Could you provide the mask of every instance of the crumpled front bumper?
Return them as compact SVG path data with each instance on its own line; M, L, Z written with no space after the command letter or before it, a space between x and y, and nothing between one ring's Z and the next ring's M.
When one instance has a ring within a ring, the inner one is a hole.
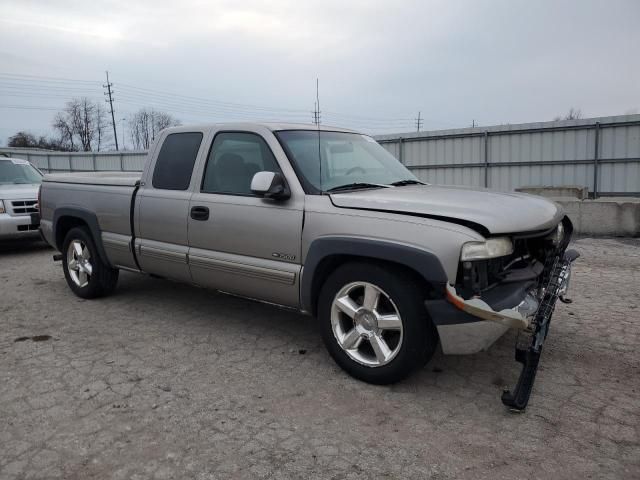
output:
M474 298L466 300L457 295L456 288L448 284L446 287L446 296L448 301L461 311L480 319L495 322L510 328L523 329L528 329L539 305L538 299L533 288L525 293L524 297L519 304L511 308L507 308L496 311L490 305L480 298Z
M495 322L507 327L521 330L525 330L531 327L545 292L540 290L535 286L523 287L522 292L524 294L519 302L513 306L508 308L495 309L480 297L466 300L457 294L455 287L449 284L446 287L446 299L459 310L480 319ZM558 296L562 297L567 294L571 276L571 264L576 258L572 258L567 261L562 260L562 268L557 272Z
M443 285L443 298L425 300L425 306L438 331L443 354L473 354L487 349L509 329L527 329L539 303L535 295L535 281L497 285L485 297L466 300L458 295L454 287L450 285Z
M437 328L444 353L464 354L475 353L488 347L510 328L517 329L519 333L519 340L516 346L516 360L523 365L517 385L513 392L506 391L502 398L503 404L516 411L521 411L526 408L533 385L543 345L546 338L557 299L568 301L564 297L567 293L571 276L571 265L579 257L579 253L573 250L562 250L549 260L549 267L545 271L545 279L542 285L537 282L524 282L520 284L499 285L479 298L465 299L459 296L453 286L447 285L445 291L445 298L425 301L425 306Z

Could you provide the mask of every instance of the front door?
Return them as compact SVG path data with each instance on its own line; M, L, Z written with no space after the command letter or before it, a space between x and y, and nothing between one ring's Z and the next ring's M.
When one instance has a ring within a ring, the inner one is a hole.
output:
M273 152L260 135L248 132L221 132L216 135L205 166L201 188L191 197L188 227L189 245L189 263L193 281L201 285L249 297L295 307L299 305L299 287L301 236L304 199L299 193L284 201L276 201L257 197L251 193L250 186L254 174L260 171L281 171Z

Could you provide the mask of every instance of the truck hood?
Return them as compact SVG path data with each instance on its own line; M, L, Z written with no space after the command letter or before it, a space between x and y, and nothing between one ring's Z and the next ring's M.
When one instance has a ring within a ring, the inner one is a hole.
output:
M345 208L373 210L429 217L466 225L484 234L498 234L528 232L550 229L560 222L564 214L562 208L557 204L544 198L527 194L494 192L489 190L454 186L416 185L408 186L355 191L343 193L331 194L331 200L335 206Z
M39 186L39 184L0 184L0 200L36 199Z

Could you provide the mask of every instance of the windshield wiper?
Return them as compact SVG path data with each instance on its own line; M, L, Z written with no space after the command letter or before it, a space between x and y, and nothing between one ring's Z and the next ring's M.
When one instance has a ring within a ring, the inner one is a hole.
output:
M422 182L417 180L411 179L405 179L407 180L402 180L390 183L391 186L399 186L412 185L417 184L424 185L426 184Z
M358 182L342 185L330 188L325 192L336 192L349 190L353 190L367 188L390 188L390 186L388 185L372 183Z

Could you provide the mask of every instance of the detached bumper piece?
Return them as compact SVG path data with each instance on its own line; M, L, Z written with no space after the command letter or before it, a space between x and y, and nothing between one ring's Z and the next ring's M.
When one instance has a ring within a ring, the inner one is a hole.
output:
M580 255L576 250L566 250L562 256L557 255L551 268L548 282L531 326L526 335L523 335L524 331L520 332L515 354L515 360L523 365L517 384L513 392L506 390L501 398L504 405L517 412L523 411L527 406L535 379L544 342L546 338L557 299L562 299L567 292L571 273L571 265Z
M529 328L538 307L538 303L534 295L525 289L533 284L525 284L520 290L515 292L516 296L522 298L517 305L503 308L492 306L484 300L480 298L474 298L466 300L458 295L455 288L447 283L446 288L447 300L459 310L479 319L495 322L510 328L515 328L520 330ZM500 293L508 293L501 289Z

